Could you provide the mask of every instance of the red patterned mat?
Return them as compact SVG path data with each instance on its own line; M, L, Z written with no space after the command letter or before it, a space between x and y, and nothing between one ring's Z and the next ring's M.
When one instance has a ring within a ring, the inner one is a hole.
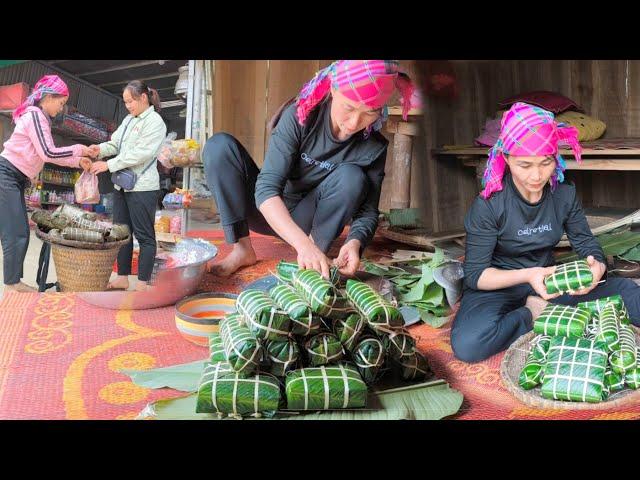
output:
M175 328L173 307L145 311L105 310L85 304L72 293L17 294L5 293L0 310L0 419L132 419L151 401L182 395L172 390L152 390L136 386L119 370L154 368L193 361L207 357L207 350L183 339ZM462 392L465 398L461 410L454 418L461 419L640 419L640 405L615 411L577 411L532 409L515 400L501 384L499 369L502 354L480 363L471 365L456 360L451 351L448 328L434 329L424 324L410 328L420 350L425 353L438 377L446 379L452 386ZM292 248L269 237L254 236L254 244L260 261L257 265L245 269L230 279L206 277L201 289L237 293L247 284L269 273L280 258L293 260L295 256ZM377 239L367 254L372 256L386 254L401 246ZM220 232L195 232L194 236L202 236L219 245L222 259L229 252Z

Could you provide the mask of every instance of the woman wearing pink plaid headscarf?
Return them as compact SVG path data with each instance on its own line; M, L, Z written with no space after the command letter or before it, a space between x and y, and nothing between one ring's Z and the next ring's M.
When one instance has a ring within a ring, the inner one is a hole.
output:
M249 230L280 237L296 249L298 263L302 268L317 269L327 278L331 262L326 255L332 243L341 234L347 222L352 221L347 238L335 262L342 274L349 276L356 272L362 251L373 236L377 225L378 207L388 141L378 132L387 116L386 105L394 91L399 91L405 119L410 106L414 88L409 78L400 71L398 62L387 60L340 60L319 71L303 88L298 96L283 105L272 121L273 129L261 172L239 140L225 133L218 133L208 140L203 152L207 182L216 199L227 243L233 244L233 251L223 261L212 266L214 272L223 276L231 274L239 268L256 262L256 255L249 238Z
M484 189L475 200L465 218L466 241L464 290L461 303L451 330L451 344L456 357L466 362L477 362L504 350L519 337L532 329L533 322L548 302L571 305L616 294L622 295L633 324L640 325L640 287L628 279L610 278L603 284L598 285L606 270L604 253L591 231L573 185L563 184L565 163L558 151L558 143L569 144L577 161L581 161L581 148L578 142L576 129L556 123L553 114L540 108L517 102L503 116L499 140L491 151L483 181ZM593 275L593 285L582 290L560 296L547 294L543 279L555 270L553 250L565 231L574 250L589 262Z
M69 97L67 85L57 75L47 75L40 79L29 96L13 113L15 128L12 135L4 144L4 148L0 155L0 231L3 253L3 268L5 289L16 291L36 291L22 282L24 260L28 247L30 233L24 196L24 192L31 179L35 179L43 168L45 162L77 168L81 166L87 171L91 165L88 147L79 144L60 148L55 147L51 134L50 120L61 112Z

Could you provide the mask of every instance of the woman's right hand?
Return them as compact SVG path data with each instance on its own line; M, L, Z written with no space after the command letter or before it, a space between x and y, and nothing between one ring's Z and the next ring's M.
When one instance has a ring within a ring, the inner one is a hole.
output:
M330 265L330 261L322 251L310 240L304 246L297 251L298 254L297 259L298 266L302 269L313 269L318 271L325 279L329 280Z
M100 149L99 145L90 145L89 147L85 147L86 149L86 154L83 154L83 156L87 156L92 158L96 158L98 157L100 153Z
M548 295L544 280L546 276L553 274L556 268L557 267L553 266L549 267L536 267L529 269L530 271L529 282L531 286L539 296L545 300L549 300L557 297L561 295L561 293L549 294Z

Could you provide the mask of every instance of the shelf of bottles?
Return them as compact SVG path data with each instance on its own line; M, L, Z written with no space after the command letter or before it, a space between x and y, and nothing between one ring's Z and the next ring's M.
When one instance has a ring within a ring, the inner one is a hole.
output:
M46 185L65 187L72 188L77 180L80 176L80 172L76 170L64 170L45 167L42 172L42 183Z

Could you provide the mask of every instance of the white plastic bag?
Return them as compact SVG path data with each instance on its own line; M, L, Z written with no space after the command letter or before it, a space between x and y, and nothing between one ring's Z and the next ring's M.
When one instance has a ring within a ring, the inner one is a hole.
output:
M171 163L171 159L173 155L172 148L172 143L177 137L177 132L170 132L165 139L161 145L157 155L157 158L161 165L169 169L173 168L175 166Z
M100 203L100 195L98 185L98 179L97 175L84 171L76 182L74 187L75 199L75 203L86 204L96 204Z

